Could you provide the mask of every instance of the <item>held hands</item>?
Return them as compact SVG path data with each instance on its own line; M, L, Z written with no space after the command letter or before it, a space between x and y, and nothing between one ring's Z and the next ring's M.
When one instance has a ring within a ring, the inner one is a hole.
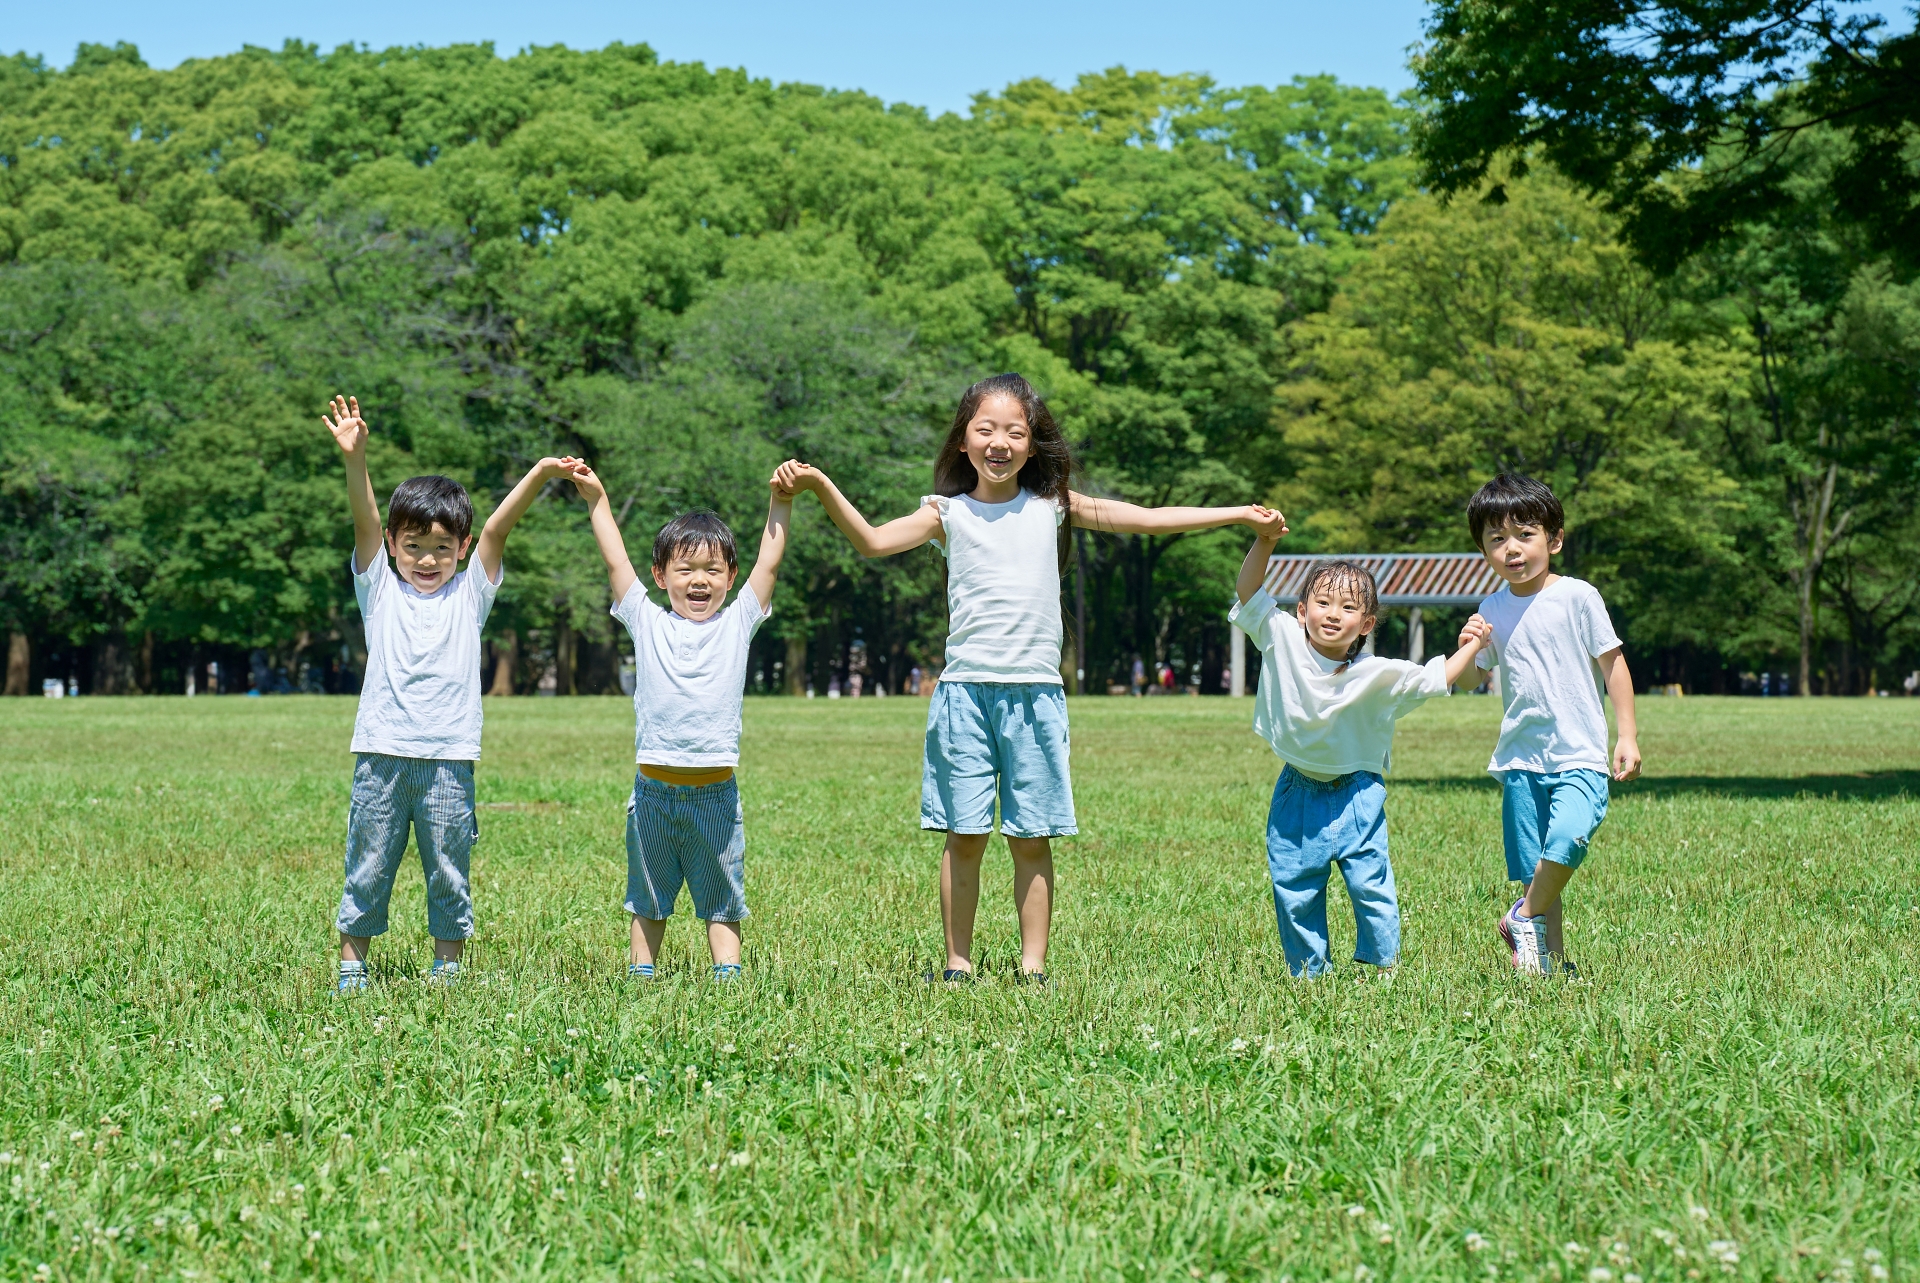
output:
M561 473L573 482L579 495L591 506L606 499L604 485L595 473L583 460L569 458L557 461L562 467Z
M547 457L539 460L531 471L542 482L562 478L572 479L576 468L586 468L584 461L571 456L563 457Z
M333 418L323 413L322 421L331 433L342 451L349 456L363 455L370 432L361 416L356 397L336 397L329 404Z
M818 490L826 478L818 469L795 460L788 460L778 467L769 482L771 488L780 495L791 497L805 490Z
M1475 613L1466 622L1458 638L1457 648L1477 650L1492 643L1493 633L1491 626L1481 615Z
M1258 504L1249 504L1243 522L1254 530L1259 539L1275 542L1289 533L1285 518L1280 512Z

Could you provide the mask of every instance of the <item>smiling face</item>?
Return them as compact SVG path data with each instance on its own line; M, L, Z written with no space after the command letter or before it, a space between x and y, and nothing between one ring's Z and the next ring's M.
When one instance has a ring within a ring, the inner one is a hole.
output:
M964 449L980 480L973 495L983 501L1002 502L1014 498L1018 491L1018 476L1031 454L1032 436L1024 408L1016 398L994 394L983 399L965 428Z
M1372 632L1376 617L1366 612L1364 600L1357 588L1331 577L1323 577L1314 584L1296 605L1296 613L1310 644L1327 659L1346 660L1357 640Z
M722 608L736 576L736 571L729 568L723 549L714 544L697 544L677 550L665 564L655 564L651 571L656 585L667 593L673 611L689 621L702 622L713 617Z
M429 530L413 528L387 532L387 547L401 578L423 594L432 593L450 581L472 544L472 537L460 538L436 521Z
M1565 532L1549 534L1543 526L1509 519L1498 526L1489 526L1483 533L1483 552L1489 563L1509 584L1517 595L1527 595L1548 583L1550 557L1561 550Z

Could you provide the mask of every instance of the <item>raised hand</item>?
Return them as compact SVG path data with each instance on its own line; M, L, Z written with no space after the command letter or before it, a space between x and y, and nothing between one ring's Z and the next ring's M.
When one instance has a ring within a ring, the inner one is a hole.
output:
M818 469L795 460L789 460L779 465L770 481L770 486L786 495L793 495L803 490L818 490L824 479L824 475Z
M573 478L575 466L585 467L584 462L572 456L563 457L546 457L538 461L534 469L543 481L559 478Z
M1256 504L1249 505L1245 523L1253 528L1259 538L1271 540L1278 540L1289 533L1284 516L1278 511Z
M606 494L603 484L594 471L582 460L569 458L560 462L564 464L564 473L575 485L579 495L591 505L597 501L605 498Z
M1457 643L1460 648L1491 645L1493 638L1493 631L1490 624L1476 612L1464 624Z
M369 429L360 415L357 398L336 396L330 403L332 418L323 413L322 420L344 453L354 455L364 452L369 435Z

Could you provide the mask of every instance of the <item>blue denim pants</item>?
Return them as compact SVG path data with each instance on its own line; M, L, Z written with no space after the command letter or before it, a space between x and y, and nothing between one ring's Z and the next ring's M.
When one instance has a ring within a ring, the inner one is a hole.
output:
M1355 772L1328 782L1315 781L1287 765L1277 780L1268 818L1267 849L1279 933L1288 966L1295 976L1315 976L1330 967L1326 896L1332 865L1339 864L1357 920L1354 960L1382 967L1396 963L1400 944L1400 918L1389 854L1382 777L1372 772Z
M436 940L465 940L473 934L474 924L469 874L470 851L478 836L472 761L406 758L365 752L357 756L351 797L345 864L345 884L336 924L340 933L361 938L384 934L388 929L388 908L393 885L412 833L426 880L429 931Z

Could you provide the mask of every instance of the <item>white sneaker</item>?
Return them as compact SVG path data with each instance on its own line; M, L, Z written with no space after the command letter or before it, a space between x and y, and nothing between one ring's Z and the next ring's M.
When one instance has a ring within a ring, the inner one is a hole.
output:
M1523 896L1501 918L1498 929L1503 941L1510 950L1515 970L1521 974L1543 976L1553 974L1553 960L1547 948L1544 916L1528 917L1520 913Z

